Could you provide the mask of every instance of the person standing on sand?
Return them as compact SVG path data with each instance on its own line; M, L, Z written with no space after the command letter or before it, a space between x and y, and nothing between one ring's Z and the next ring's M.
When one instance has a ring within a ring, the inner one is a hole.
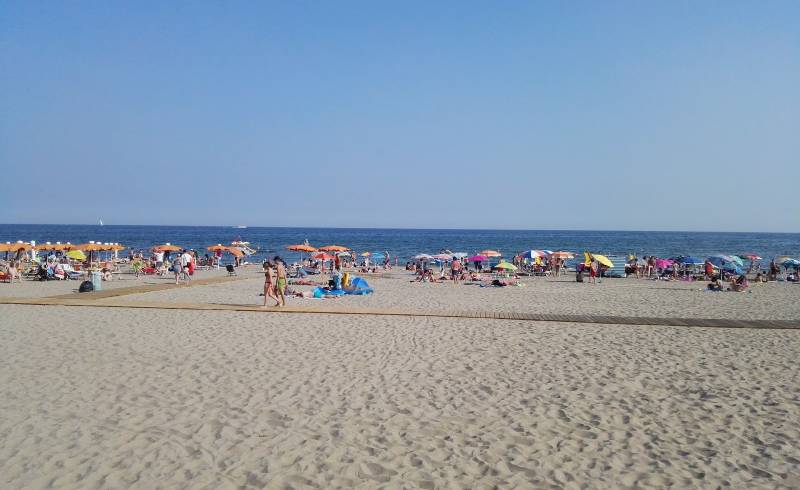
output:
M589 283L597 284L596 283L596 279L598 271L598 264L596 260L592 257L591 259L590 266L590 274Z
M284 295L287 283L286 269L282 259L277 256L274 259L276 271L276 283L275 287L277 296L279 301L275 306L285 306L285 295Z
M451 278L454 284L458 284L458 281L460 278L462 270L462 264L460 260L456 257L454 257L451 264Z
M267 307L267 298L271 298L276 301L275 306L279 306L278 299L275 292L275 288L273 272L273 263L267 260L264 264L264 272L265 276L264 291L264 306Z

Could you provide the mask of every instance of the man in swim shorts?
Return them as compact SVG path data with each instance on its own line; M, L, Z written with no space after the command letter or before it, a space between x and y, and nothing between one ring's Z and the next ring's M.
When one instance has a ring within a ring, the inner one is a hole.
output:
M276 256L274 259L276 274L275 292L279 299L280 306L285 306L285 291L287 283L287 279L285 265L280 257Z

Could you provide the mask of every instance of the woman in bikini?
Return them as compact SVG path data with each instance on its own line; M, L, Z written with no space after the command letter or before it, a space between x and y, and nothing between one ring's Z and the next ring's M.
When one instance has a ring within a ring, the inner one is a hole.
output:
M265 282L264 285L264 306L267 307L267 298L271 298L276 301L275 307L279 305L277 297L275 293L275 288L273 274L273 267L272 262L268 261L264 263Z

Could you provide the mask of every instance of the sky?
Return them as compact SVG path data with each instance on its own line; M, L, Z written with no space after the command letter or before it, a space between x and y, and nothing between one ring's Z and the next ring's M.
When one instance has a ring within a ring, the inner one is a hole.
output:
M0 223L76 223L141 224L443 228L756 231L799 232L800 221L800 2L624 2L447 1L435 2L0 2Z

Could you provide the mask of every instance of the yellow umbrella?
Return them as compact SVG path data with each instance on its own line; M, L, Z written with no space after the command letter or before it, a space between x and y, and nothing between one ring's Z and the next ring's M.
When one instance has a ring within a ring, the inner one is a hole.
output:
M599 263L604 266L611 267L609 268L614 267L614 265L608 258L603 255L596 254L592 254L593 258Z
M515 271L517 268L516 266L508 262L501 262L495 266L493 267L496 269L502 269Z
M72 250L68 252L67 252L66 256L69 258L77 260L85 260L86 256L81 250L77 249L76 250Z
M367 257L371 256L371 253L369 252L365 252L361 254L359 254L363 257Z

